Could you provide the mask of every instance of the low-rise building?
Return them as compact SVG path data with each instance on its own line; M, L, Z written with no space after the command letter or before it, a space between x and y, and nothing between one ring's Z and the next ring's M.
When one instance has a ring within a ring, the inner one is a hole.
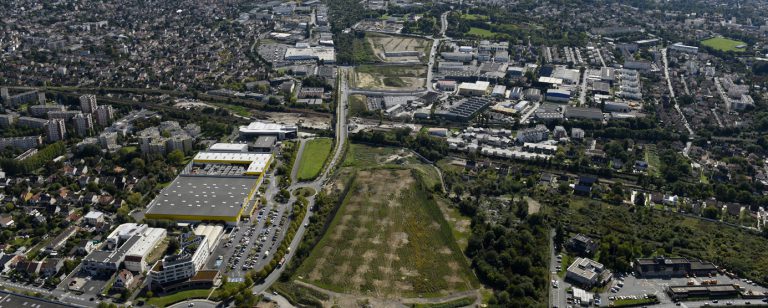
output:
M596 251L598 247L598 243L593 239L582 234L577 234L570 239L567 244L567 248L572 251L580 255L588 256L592 256Z
M459 94L469 96L482 96L487 94L490 84L489 82L485 81L479 81L472 83L466 82L459 84Z
M240 137L247 140L257 138L261 136L274 136L279 140L296 138L298 134L298 127L273 123L259 122L253 122L246 126L240 126L239 131Z
M572 281L577 284L588 288L603 285L609 281L612 277L611 271L607 270L603 264L590 259L578 257L567 269L566 279Z
M703 276L712 273L716 273L717 269L715 265L710 262L706 262L698 260L691 260L684 258L669 258L662 256L652 258L646 258L636 259L634 263L634 268L638 275L644 277L684 277L687 275L698 275Z

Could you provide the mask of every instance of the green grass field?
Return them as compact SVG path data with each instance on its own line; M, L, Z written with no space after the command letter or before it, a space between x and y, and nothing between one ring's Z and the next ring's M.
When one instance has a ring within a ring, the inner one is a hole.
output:
M462 16L461 14L461 19L469 21L483 20L487 20L488 18L487 16L475 14L463 14Z
M469 31L467 33L470 35L486 38L492 37L496 34L495 33L489 30L473 27L471 27Z
M645 149L644 156L645 156L645 160L648 164L648 172L650 175L661 176L661 170L660 172L661 164L657 150L655 145L648 144Z
M315 179L320 173L331 151L332 145L332 140L328 138L320 138L307 141L305 145L304 151L299 162L297 176L298 181L306 181Z
M746 43L741 41L733 40L721 37L711 38L706 40L700 41L702 45L710 47L717 50L724 51L731 51L742 52L746 50L746 48L737 48L737 46L746 45Z
M416 168L409 168L411 158L402 158L407 164L395 166L393 158L401 151L395 148L373 148L353 144L347 155L353 159L345 161L345 169L357 170L350 190L326 233L297 271L295 277L300 280L336 292L388 298L434 297L476 288L478 283L454 238L452 228L445 219L433 196L423 183L423 178L432 177Z
M211 290L209 289L200 289L196 290L192 290L182 291L165 296L149 298L146 303L148 305L153 305L159 307L165 307L175 303L183 301L188 299L192 299L207 298Z

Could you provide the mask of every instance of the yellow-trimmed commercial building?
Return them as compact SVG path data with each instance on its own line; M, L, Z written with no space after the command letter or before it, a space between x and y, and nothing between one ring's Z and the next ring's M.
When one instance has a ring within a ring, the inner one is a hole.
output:
M245 212L248 207L252 211L257 206L249 206L254 202L258 202L257 195L258 189L273 158L272 153L218 152L209 151L198 153L180 175L150 203L144 217L150 219L161 219L190 222L199 221L221 221L231 224L235 224L244 216L250 216Z

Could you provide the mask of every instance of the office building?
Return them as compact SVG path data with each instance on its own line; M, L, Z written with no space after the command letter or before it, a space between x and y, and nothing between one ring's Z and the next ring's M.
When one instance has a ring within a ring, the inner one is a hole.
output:
M58 119L51 119L46 125L47 141L52 142L61 141L66 139L66 129L65 125L64 120Z
M214 250L224 231L222 226L202 224L197 226L193 232L184 233L178 238L181 245L179 252L171 255L167 255L160 260L156 262L148 272L148 284L150 289L158 289L165 290L176 287L180 285L188 285L194 282L194 278L203 267L206 261Z
M579 257L567 268L566 276L566 280L569 280L581 286L588 288L595 286L601 286L608 282L612 277L612 273L606 269L604 265L593 260Z
M167 230L160 228L150 228L144 224L127 223L119 226L109 235L106 240L99 249L93 251L84 258L81 264L81 270L93 276L105 276L112 275L123 265L129 266L133 269L147 268L142 263L149 254L167 235ZM123 264L129 254L131 258L130 264Z

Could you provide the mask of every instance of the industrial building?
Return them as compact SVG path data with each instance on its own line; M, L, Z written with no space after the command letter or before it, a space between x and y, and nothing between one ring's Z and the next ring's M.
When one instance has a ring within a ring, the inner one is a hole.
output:
M490 86L490 83L486 81L478 81L473 83L465 82L460 84L458 88L460 95L471 96L482 96L486 94Z
M605 102L604 105L603 110L606 112L616 112L627 113L631 111L631 109L628 104L624 103L616 102Z
M253 122L246 126L240 126L239 133L240 138L247 140L257 138L261 136L275 136L279 140L296 138L298 135L298 128L295 126L289 126L280 124L260 122Z
M666 290L671 299L676 301L685 300L689 298L695 298L699 299L704 298L733 298L739 296L739 290L734 284L720 284L718 285L713 285L669 286Z
M473 59L473 54L469 53L455 52L442 52L441 55L443 58L449 61L466 62L471 62Z
M446 110L435 111L435 116L444 118L449 120L460 121L469 121L478 113L482 111L491 104L491 100L486 97L471 97L454 104L455 105Z
M303 47L295 47L287 48L284 56L285 60L290 61L303 61L314 60L321 61L325 64L330 64L335 63L335 51L333 47L327 47L323 46L311 47L301 46Z
M567 90L553 89L548 89L546 95L546 100L554 102L566 102L566 103L570 100L571 96L571 92Z
M673 44L668 47L669 49L686 53L690 53L694 54L698 53L698 47L685 45L681 42L680 42Z
M705 276L711 273L716 273L717 267L710 262L705 262L698 260L689 260L685 258L668 258L662 256L654 258L635 259L634 268L640 277L684 277L687 275L696 275Z
M599 120L603 120L604 118L603 114L601 110L596 108L582 107L570 107L570 106L565 109L564 117L568 119L578 119Z
M236 224L243 215L247 216L258 206L257 190L263 179L264 174L272 161L272 154L247 152L248 144L215 144L207 151L198 153L175 180L167 187L149 204L145 217L149 219L166 219L180 221L218 221L230 224Z

